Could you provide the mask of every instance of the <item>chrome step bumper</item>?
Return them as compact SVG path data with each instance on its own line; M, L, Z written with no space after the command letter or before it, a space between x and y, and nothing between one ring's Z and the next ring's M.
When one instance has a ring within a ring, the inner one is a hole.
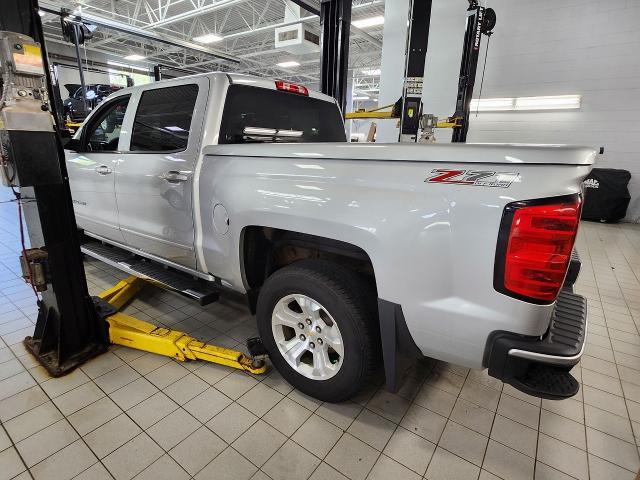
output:
M485 363L489 370L489 375L498 378L524 392L539 397L553 399L565 398L576 394L580 385L569 372L574 365L579 362L584 350L587 331L587 303L585 298L564 289L557 298L549 329L543 338L526 337L508 332L494 332L489 341Z

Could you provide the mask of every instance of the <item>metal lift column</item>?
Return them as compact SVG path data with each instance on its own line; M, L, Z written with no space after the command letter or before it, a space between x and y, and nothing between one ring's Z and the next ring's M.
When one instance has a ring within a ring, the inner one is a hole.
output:
M458 91L456 102L456 109L453 118L457 124L453 128L452 142L466 142L469 123L470 106L473 93L482 34L490 36L496 21L496 16L493 9L481 7L476 0L469 0L463 48L463 54L460 69Z
M406 57L399 138L399 142L416 142L419 128L422 101L423 79L429 35L432 0L411 0L409 15L409 25L407 39Z
M350 33L351 19L351 0L321 0L320 20L321 24L321 55L320 88L322 92L335 98L343 111L345 111Z
M52 88L38 8L37 0L3 0L0 4L0 54L4 97L0 106L1 172L3 183L10 185L19 201L30 200L24 215L34 248L23 249L21 261L25 278L42 297L38 302L39 311L34 336L25 338L25 345L53 376L63 375L88 359L106 350L108 343L107 323L97 316L92 300L88 292L62 145L54 127L54 121L50 111L55 107L50 103ZM37 208L32 208L34 199Z

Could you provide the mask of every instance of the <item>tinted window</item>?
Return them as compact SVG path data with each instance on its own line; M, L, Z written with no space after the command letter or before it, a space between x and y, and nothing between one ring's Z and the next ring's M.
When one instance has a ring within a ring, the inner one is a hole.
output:
M338 107L333 103L293 93L241 85L231 85L228 90L223 116L219 143L284 142L345 142L346 138L343 122Z
M190 130L192 117L198 92L198 86L193 84L150 90L143 92L135 117L130 148L133 151L178 151L186 149Z
M87 135L87 142L86 149L90 151L117 151L121 130L130 96L126 96L108 103L97 112L95 117L88 126Z

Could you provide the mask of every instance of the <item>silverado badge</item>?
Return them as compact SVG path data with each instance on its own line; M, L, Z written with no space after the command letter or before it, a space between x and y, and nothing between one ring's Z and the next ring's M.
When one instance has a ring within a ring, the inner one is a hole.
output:
M515 181L519 181L519 173L473 170L433 169L425 180L425 182L478 186L507 188Z

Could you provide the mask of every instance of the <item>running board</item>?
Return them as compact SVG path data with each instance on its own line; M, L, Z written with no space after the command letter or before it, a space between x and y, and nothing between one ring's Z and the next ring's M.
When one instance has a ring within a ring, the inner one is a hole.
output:
M190 275L137 256L125 250L98 242L89 242L81 245L81 251L85 254L112 266L129 274L148 281L162 288L176 292L196 301L202 306L218 301L220 291L216 285L198 279Z

